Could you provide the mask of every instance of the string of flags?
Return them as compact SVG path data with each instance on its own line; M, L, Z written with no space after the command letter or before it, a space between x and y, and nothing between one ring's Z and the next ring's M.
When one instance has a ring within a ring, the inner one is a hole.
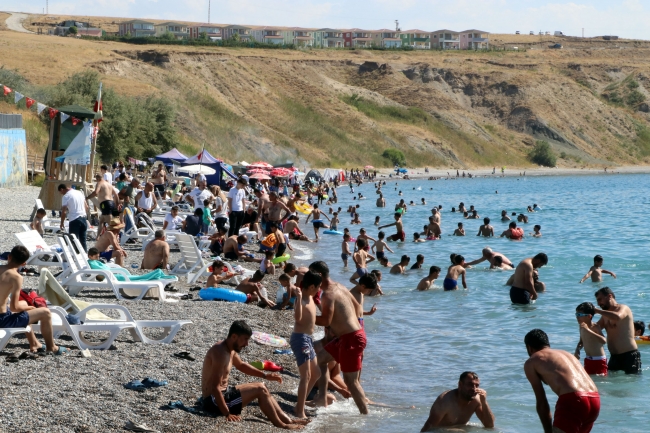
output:
M10 88L5 85L0 84L4 96L9 95L12 91L14 94L14 103L17 104L24 98L27 109L30 109L36 102L36 110L38 115L41 115L45 109L47 109L49 118L51 121L59 112L59 110L45 105L31 98L27 97L21 93ZM60 118L62 124L69 119L75 127L82 120L78 118L62 112Z

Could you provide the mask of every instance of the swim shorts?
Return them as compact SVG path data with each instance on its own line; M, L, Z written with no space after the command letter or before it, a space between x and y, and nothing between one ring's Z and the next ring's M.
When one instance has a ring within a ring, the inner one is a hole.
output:
M312 223L314 228L320 228L324 227L324 223L320 220L314 220Z
M641 373L642 364L640 351L636 350L631 351L620 354L610 354L610 359L608 365L608 371L618 371L623 370L627 374L636 374Z
M349 254L342 253L341 256L342 260L347 261L349 258Z
M377 251L376 253L376 257L378 260L381 259L385 258L385 252L383 251Z
M601 356L599 357L586 357L584 361L584 367L587 374L592 375L608 375L608 369L606 356Z
M246 294L246 298L247 298L245 303L250 303L252 300L252 295L250 294Z
M340 364L342 373L355 372L360 371L362 366L363 352L366 346L366 336L364 329L360 330L343 335L334 339L323 348Z
M154 191L158 192L161 196L164 196L165 189L165 185L163 184L154 184Z
M560 395L556 404L553 422L553 427L556 427L566 433L587 433L591 431L594 423L598 417L600 409L600 398L598 392L574 392Z
M29 324L29 314L25 311L18 313L13 313L8 310L4 313L0 313L0 328L26 328Z
M111 260L112 258L113 249L108 251L100 252L99 254L100 258L102 258L106 260L107 262Z
M100 205L101 215L105 215L104 216L108 215L112 215L112 211L115 209L115 205L113 201L111 200L107 200L100 203Z
M240 415L243 409L242 402L241 392L233 386L229 386L226 390L222 391L222 393L230 414L236 415ZM219 416L223 416L223 415L216 402L214 396L202 397L202 406L203 410L213 415Z
M296 359L297 365L299 368L305 362L313 360L316 356L313 346L313 342L310 335L302 333L293 332L290 338L290 346L294 354Z
M443 282L443 287L445 291L457 290L458 283L457 280L456 280L449 278L445 278Z
M404 231L397 233L389 237L390 240L394 241L398 241L398 240L403 242L405 239L406 235Z
M361 268L357 267L356 270L356 272L359 278L368 274L368 272L367 268Z
M278 244L278 247L276 251L275 257L279 257L284 255L287 247L287 244L285 243L282 243Z
M513 286L512 286L510 290L510 298L512 303L517 304L530 304L530 293L523 289Z
M232 260L238 260L238 256L235 251L231 251L224 253L224 257L227 259Z

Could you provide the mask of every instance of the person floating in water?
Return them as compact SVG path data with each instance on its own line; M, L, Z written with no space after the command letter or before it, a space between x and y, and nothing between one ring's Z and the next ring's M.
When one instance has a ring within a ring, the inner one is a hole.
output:
M580 283L583 283L587 278L591 277L592 282L602 282L602 274L608 274L612 276L612 277L616 279L616 274L610 271L601 268L603 264L604 258L600 255L596 255L594 258L594 264L589 270L585 276L580 280Z
M449 268L446 276L443 282L443 287L445 291L457 290L458 284L458 278L461 277L462 281L463 288L467 289L467 286L465 277L466 273L464 256L460 255L451 255L452 264Z
M580 340L575 350L574 356L579 360L581 348L584 348L586 356L584 362L584 367L586 372L591 375L607 375L608 371L607 364L607 359L605 354L604 347L607 341L603 334L601 329L596 323L591 322L595 312L595 308L593 304L589 302L584 302L576 307L576 319L579 324Z
M485 428L494 428L495 417L490 408L487 401L487 392L479 387L480 383L477 373L467 371L461 374L459 380L457 389L445 391L437 397L431 408L429 416L420 432L427 432L440 427L449 427L466 425L474 413L478 418Z

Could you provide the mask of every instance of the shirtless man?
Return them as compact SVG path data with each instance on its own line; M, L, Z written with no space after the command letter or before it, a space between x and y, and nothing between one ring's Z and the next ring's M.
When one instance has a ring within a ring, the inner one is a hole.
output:
M410 257L407 255L402 255L401 258L400 262L392 267L390 271L390 274L404 274L410 261Z
M153 192L154 188L154 184L150 183L145 183L144 190L139 192L135 197L136 208L138 213L144 212L150 216L152 212L157 206L157 201L154 193Z
M265 275L258 269L252 277L246 278L236 287L236 290L243 292L247 295L247 299L246 303L250 303L260 301L271 308L275 306L275 303L271 301L267 298L262 295L261 291L262 287L261 282Z
M376 206L379 207L386 207L386 201L383 196L383 194L379 193L380 189L379 191L378 189L379 197L376 201Z
M156 170L152 171L151 182L156 194L163 199L165 199L165 184L167 175L165 170L163 164L159 164Z
M441 215L438 209L438 208L435 207L431 209L432 216L431 218L430 216L430 221L432 217L434 221L440 226L441 222Z
M368 414L368 404L362 387L359 381L359 377L362 366L363 352L366 346L366 338L365 333L357 318L357 302L347 289L329 278L329 269L324 261L316 261L309 266L310 270L323 276L321 302L321 316L317 316L316 325L328 327L337 337L319 349L317 357L321 374L319 381L319 393L315 400L316 404L323 406L328 406L326 395L329 378L328 362L335 360L340 364L345 384L352 396L361 414Z
M26 302L20 300L20 292L23 286L23 277L18 273L17 269L23 266L30 256L29 251L23 246L14 246L9 255L7 264L0 266L0 328L24 328L31 324L41 323L41 333L46 343L46 352L60 355L66 352L66 348L58 346L54 343L51 313L47 307L37 308L28 306ZM42 345L36 338L33 332L26 333L30 348L30 352L42 351Z
M141 265L141 269L160 269L164 270L167 269L170 252L170 247L166 240L165 232L162 230L157 230L154 235L155 239L147 244L144 251L144 256Z
M266 218L268 222L276 222L280 228L283 220L291 213L290 209L286 206L284 202L278 200L278 196L277 192L273 191L269 193L269 202L265 206L263 211L267 213ZM284 210L284 216L282 214ZM267 229L267 234L269 234Z
M96 185L95 189L92 193L88 195L87 200L96 197L100 204L100 210L101 214L99 218L100 223L102 226L109 223L112 217L112 212L115 210L120 211L121 207L118 195L114 187L99 174L95 175Z
M119 234L121 229L125 226L118 218L114 218L110 222L106 230L100 235L95 244L95 248L100 252L100 257L110 260L111 258L115 259L115 264L123 267L124 263L124 259L127 255L126 251L121 248L119 241ZM112 250L108 249L112 246Z
M594 309L594 314L600 314L601 317L597 324L600 328L605 330L607 335L607 344L610 354L610 359L608 365L608 371L618 371L622 370L627 374L636 374L641 373L641 357L634 336L634 321L632 312L627 305L617 303L613 291L608 287L603 287L596 292L595 296L600 309Z
M460 376L457 389L445 391L436 399L430 411L429 417L422 428L420 432L427 432L439 427L448 427L466 425L474 413L486 428L494 428L495 417L490 408L487 401L487 394L485 390L479 388L480 382L477 373L467 371L462 373Z
M540 253L532 258L527 258L521 261L517 266L514 273L510 293L511 302L515 304L530 304L530 301L537 299L538 295L534 285L533 273L535 269L538 269L547 264L548 259L545 253Z
M537 403L537 412L545 433L590 432L594 423L598 417L600 409L600 399L597 387L573 355L563 350L551 349L547 334L539 329L533 329L526 335L524 340L529 357L524 366L524 372L533 389ZM550 408L543 384L548 385L559 397L556 404L554 418L551 415Z
M429 275L421 280L418 284L416 289L419 291L424 291L429 290L432 286L434 282L439 276L441 269L436 266L431 266L429 271Z
M439 223L436 221L434 216L430 216L429 219L429 223L427 227L426 232L427 239L438 239L440 238L442 233L441 230Z
M484 221L484 224L479 227L479 230L477 236L490 237L494 237L494 231L493 226L490 225L490 219L486 216L483 221Z
M258 221L260 225L265 232L266 226L269 201L270 203L269 197L264 189L259 188L255 188L253 193L257 199L258 205ZM295 212L295 206L294 209Z
M511 219L507 214L507 210L502 210L501 215L501 221L510 221Z
M293 420L283 412L264 384L260 382L243 384L234 386L228 386L230 372L233 367L247 375L281 383L283 378L277 373L266 373L241 360L239 354L248 344L253 330L243 321L235 321L231 326L227 338L211 347L207 353L203 363L201 383L202 391L202 407L206 412L219 416L225 416L228 422L240 422L242 409L253 401L257 400L261 410L269 419L273 425L279 428L294 430L300 429L310 421L303 420Z
M498 252L494 252L491 248L487 247L482 250L482 258L466 263L467 266L472 266L487 260L491 265L494 265L494 257L499 256L503 257L501 262L514 268L515 267L509 259L504 255Z
M311 242L309 238L304 234L300 228L298 223L300 218L296 215L291 215L293 216L289 216L288 220L284 226L283 232L289 235L289 239L294 240L298 240Z
M399 240L402 242L404 242L406 235L403 228L403 223L401 219L401 214L396 212L394 215L395 222L390 224L378 227L378 230L380 230L387 227L394 226L396 227L396 234L388 237L387 240L395 241Z
M223 248L224 257L229 260L235 260L242 259L245 261L262 261L259 259L254 259L251 254L244 250L243 247L248 241L247 237L243 235L234 235L227 238L224 243Z

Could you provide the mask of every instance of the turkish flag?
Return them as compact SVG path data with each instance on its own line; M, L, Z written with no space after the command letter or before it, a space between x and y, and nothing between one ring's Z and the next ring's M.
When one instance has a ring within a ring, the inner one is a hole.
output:
M54 118L59 111L55 109L51 108L49 108L49 116L50 120L54 119Z
M81 120L75 117L72 117L71 119L73 126L76 126L80 121Z
M35 100L28 97L26 97L26 107L29 109L35 102Z
M4 96L6 96L13 91L11 90L13 89L8 88L10 87L4 86L3 87Z

